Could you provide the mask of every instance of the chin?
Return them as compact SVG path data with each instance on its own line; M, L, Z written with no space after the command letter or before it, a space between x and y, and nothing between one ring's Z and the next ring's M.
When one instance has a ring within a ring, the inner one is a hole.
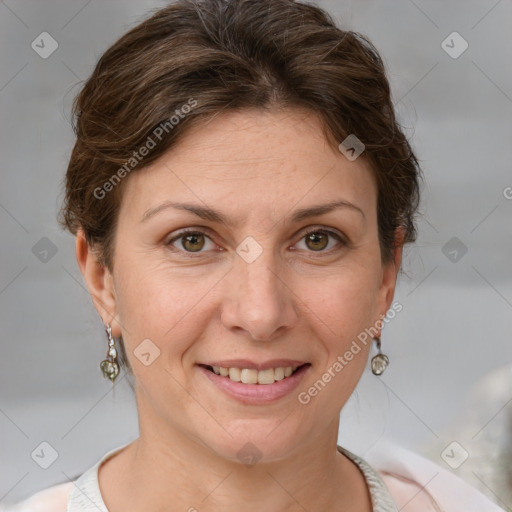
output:
M286 458L291 452L297 448L298 442L295 428L290 428L291 424L281 430L278 426L283 419L263 420L251 419L249 420L237 420L224 427L231 435L226 433L222 437L208 440L203 437L203 441L218 456L233 462L251 466L259 462L275 462Z

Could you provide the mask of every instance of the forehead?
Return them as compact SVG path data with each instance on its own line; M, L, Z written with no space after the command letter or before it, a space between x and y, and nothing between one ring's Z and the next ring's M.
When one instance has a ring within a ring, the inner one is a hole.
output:
M150 166L136 171L127 178L122 205L130 204L130 211L124 213L138 216L161 203L170 200L194 201L228 210L239 206L258 213L290 209L295 205L303 206L342 199L356 203L370 214L375 209L376 185L372 174L363 158L351 161L330 146L323 134L321 122L316 115L308 111L292 110L269 112L247 110L222 114L193 128L170 150Z

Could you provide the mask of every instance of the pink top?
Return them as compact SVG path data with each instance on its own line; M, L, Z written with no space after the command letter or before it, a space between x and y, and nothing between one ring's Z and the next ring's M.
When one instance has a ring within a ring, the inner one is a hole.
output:
M372 466L360 457L339 446L338 450L343 453L358 465L365 478L370 494L374 512L397 512L407 505L406 512L426 512L440 510L446 512L505 512L502 508L488 500L485 496L458 477L427 459L391 443L381 444L378 449L372 449L371 456ZM98 468L106 460L126 446L126 444L108 452L92 467L85 472L75 481L56 485L38 492L23 501L5 508L0 505L0 512L108 512L101 495L98 480ZM422 490L424 486L436 501L439 508L434 506L429 495Z

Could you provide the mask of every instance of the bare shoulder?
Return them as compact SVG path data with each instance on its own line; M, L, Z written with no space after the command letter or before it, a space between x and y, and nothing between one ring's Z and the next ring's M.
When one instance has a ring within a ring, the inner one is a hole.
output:
M5 508L0 508L0 512L66 512L69 498L74 486L73 482L65 482L67 483L58 484L39 491L22 501Z
M390 492L399 510L403 512L437 512L441 509L435 506L433 498L428 491L417 482L411 479L395 474L384 471L378 472Z

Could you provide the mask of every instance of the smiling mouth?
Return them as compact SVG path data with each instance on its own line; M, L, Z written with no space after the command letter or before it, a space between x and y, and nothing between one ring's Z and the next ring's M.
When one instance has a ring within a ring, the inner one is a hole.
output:
M255 384L268 385L288 378L301 368L306 366L310 366L310 363L306 363L295 367L277 367L259 371L254 369L234 368L235 367L229 368L200 364L200 366L221 377L227 378L235 382L240 382L246 384Z

